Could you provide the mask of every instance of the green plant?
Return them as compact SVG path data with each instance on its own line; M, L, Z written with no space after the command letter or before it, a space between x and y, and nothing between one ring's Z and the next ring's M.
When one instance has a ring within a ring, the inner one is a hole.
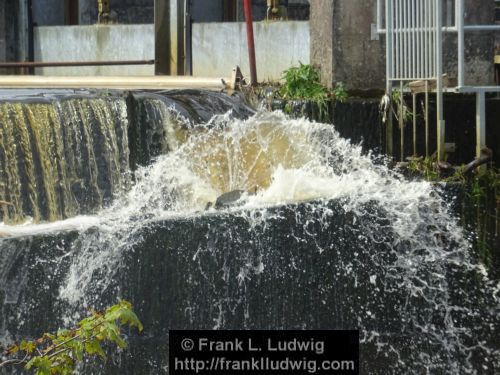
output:
M346 101L348 97L347 91L346 91L345 87L342 82L338 82L333 90L333 95L336 101L338 101L342 103Z
M308 100L313 102L317 105L319 112L319 117L322 119L328 117L328 105L329 93L326 87L323 86L320 81L320 73L316 68L308 64L304 64L300 63L299 67L292 67L284 71L282 77L284 82L280 90L280 94L282 98L292 100ZM291 106L287 104L284 110L290 112Z
M7 357L12 358L0 363L0 368L9 365L23 365L26 370L34 369L37 375L72 374L76 363L83 360L84 356L98 356L105 359L106 355L101 345L104 342L111 342L122 348L126 349L127 345L121 334L120 326L136 327L141 332L143 327L133 310L130 303L126 301L120 301L119 303L107 309L103 312L92 311L90 316L80 321L74 329L59 329L56 334L45 333L41 338L33 341L24 340L9 347L4 353Z
M430 157L422 158L412 159L408 164L408 169L415 174L421 176L428 181L435 181L439 179L439 174L437 168L436 163L434 159Z
M410 122L413 118L412 112L407 105L400 91L394 89L391 94L391 99L393 104L392 109L395 117L399 121L402 113L403 123Z
M292 99L310 99L315 101L320 100L326 100L328 93L327 89L320 83L320 75L317 69L310 65L300 63L299 67L292 67L284 71L282 77L284 79L284 83L280 89L280 93L283 98Z

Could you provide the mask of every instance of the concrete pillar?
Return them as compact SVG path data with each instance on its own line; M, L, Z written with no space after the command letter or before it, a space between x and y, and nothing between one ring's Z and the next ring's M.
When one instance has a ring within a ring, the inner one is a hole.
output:
M384 43L373 30L373 25L376 21L376 0L311 0L311 63L320 66L324 82L330 86L338 82L343 82L349 90L378 90L383 91L385 87L385 48Z
M330 88L334 80L333 49L333 26L335 1L329 0L311 0L311 5L310 12L312 22L310 22L310 52L311 64L320 68L322 83Z

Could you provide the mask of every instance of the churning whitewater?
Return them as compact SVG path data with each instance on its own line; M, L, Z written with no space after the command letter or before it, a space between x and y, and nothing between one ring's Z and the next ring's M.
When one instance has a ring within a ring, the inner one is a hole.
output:
M495 343L499 321L498 285L489 280L486 269L474 259L469 242L435 186L423 181L409 181L387 167L385 161L362 153L361 147L341 138L332 126L301 119L291 119L280 112L260 112L246 120L234 119L229 112L202 125L193 125L179 116L170 118L166 126L172 151L159 157L151 165L137 169L131 189L115 198L113 204L94 217L86 217L78 238L72 246L70 270L60 290L60 301L68 304L68 319L75 319L80 306L99 306L103 295L119 297L125 292L116 280L123 268L124 254L133 251L141 242L148 227L161 221L192 220L205 215L235 217L248 223L246 252L259 254L241 262L238 275L231 275L223 268L220 277L228 283L235 276L239 289L246 290L252 279L273 271L265 261L268 253L285 251L281 248L271 248L264 235L275 223L286 219L290 227L287 237L297 244L306 244L319 254L327 252L337 253L347 246L351 253L336 266L337 275L325 275L325 288L337 289L336 281L352 284L352 288L370 288L370 295L354 308L346 306L361 334L363 344L394 358L391 371L419 372L476 373L499 363L498 347ZM236 190L244 191L239 201L222 212L212 206L220 195ZM200 254L218 252L218 243L213 232L207 231L205 244L199 244L192 261L197 262ZM352 227L334 228L333 218L343 214ZM220 313L212 328L225 328L225 315ZM346 235L331 236L327 241L318 239L334 229ZM290 206L296 212L291 218L279 210L283 206ZM233 239L240 234L229 227L224 235ZM332 321L332 326L346 328L343 323Z

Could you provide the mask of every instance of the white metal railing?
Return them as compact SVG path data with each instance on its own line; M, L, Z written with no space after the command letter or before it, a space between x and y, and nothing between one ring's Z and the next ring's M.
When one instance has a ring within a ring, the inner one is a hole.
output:
M442 17L439 7L440 1L430 0L387 0L385 9L387 22L385 31L391 56L388 60L387 79L394 81L410 81L432 79L436 79L438 75L437 57L439 53L436 48L439 33L438 24L438 18Z
M386 90L388 94L392 91L394 81L400 81L401 88L404 81L425 81L436 80L436 96L438 159L442 159L444 155L444 144L445 129L443 115L443 87L442 72L443 68L442 37L443 32L457 33L458 60L457 65L457 83L456 92L471 92L477 94L477 156L485 145L485 92L500 92L500 86L465 86L464 61L464 53L465 49L464 32L493 31L500 31L500 25L464 25L464 19L465 9L463 0L377 0L377 32L386 35ZM446 25L443 25L443 15L446 15ZM426 122L426 141L428 139ZM400 142L404 142L402 133Z
M431 69L440 67L432 65L440 55L439 50L442 46L436 42L438 28L437 22L441 23L441 32L450 33L457 33L458 65L457 84L458 88L464 86L464 32L475 32L500 31L500 25L464 25L464 0L446 0L446 10L443 9L443 0L377 0L377 33L386 34L388 39L394 38L389 45L391 47L388 76L392 80L407 80L430 79L437 77L436 71ZM418 63L417 72L413 72L413 77L395 68L408 68L408 61L411 64ZM442 25L443 13L446 13L446 25ZM405 50L409 42L411 45L410 50ZM391 32L387 33L388 25Z

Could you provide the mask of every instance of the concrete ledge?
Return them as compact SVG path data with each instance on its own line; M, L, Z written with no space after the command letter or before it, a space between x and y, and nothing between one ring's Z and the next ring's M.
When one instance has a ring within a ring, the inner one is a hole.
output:
M225 88L222 79L229 83L230 78L209 78L185 76L109 76L66 76L12 76L0 76L0 88L87 88L122 89L159 89L190 88L220 90Z

